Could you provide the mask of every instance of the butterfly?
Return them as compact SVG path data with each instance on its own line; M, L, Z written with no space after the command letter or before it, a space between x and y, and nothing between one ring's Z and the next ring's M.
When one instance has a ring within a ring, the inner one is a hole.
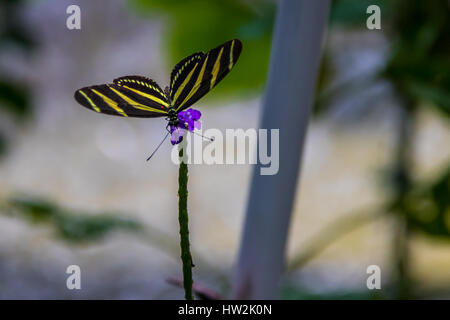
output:
M200 128L200 111L191 108L186 110L201 98L220 82L230 71L236 63L242 50L241 40L233 39L207 52L197 52L183 59L172 69L169 86L162 90L156 82L144 76L125 76L114 79L112 84L104 84L85 87L75 91L74 97L77 102L87 108L99 113L127 117L139 117L143 118L164 117L168 122L166 128L168 132L166 137L171 133L171 143L176 144L180 143L186 130L192 131L196 128Z

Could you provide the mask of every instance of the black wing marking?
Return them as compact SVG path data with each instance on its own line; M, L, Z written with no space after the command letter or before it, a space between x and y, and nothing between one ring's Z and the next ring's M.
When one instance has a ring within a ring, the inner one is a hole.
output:
M176 85L171 88L172 105L179 111L187 108L196 102L221 81L231 70L237 61L242 50L242 44L240 40L234 39L223 44L211 50L207 54L201 53L195 54L186 58L176 66L172 74L176 71L178 73L180 69L180 65L183 61L188 71L181 71L179 76L175 81Z
M102 84L83 88L76 91L74 96L76 101L87 108L95 111L101 113L126 117L161 117L167 115L167 108L162 105L156 105L154 106L147 104L149 99L143 98L138 94L125 87L114 84Z
M159 87L157 83L151 79L141 76L125 76L113 80L114 84L121 86L127 89L144 98L149 100L147 103L148 105L159 109L161 105L167 108L169 107L169 102L163 90Z
M181 97L185 89L189 84L190 79L193 77L194 73L198 73L198 65L203 59L205 55L203 52L197 52L185 58L178 63L174 68L171 73L170 91L170 97L173 106Z

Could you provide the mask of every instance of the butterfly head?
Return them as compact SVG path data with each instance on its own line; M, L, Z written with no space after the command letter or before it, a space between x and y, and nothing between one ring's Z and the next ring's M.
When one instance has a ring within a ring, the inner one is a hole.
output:
M167 118L169 122L168 127L169 127L169 131L172 136L171 140L172 144L177 144L181 142L185 131L190 131L192 132L196 129L200 129L201 127L200 116L201 118L201 112L197 110L190 108L189 110L177 112L175 109L170 109L168 112L168 116Z

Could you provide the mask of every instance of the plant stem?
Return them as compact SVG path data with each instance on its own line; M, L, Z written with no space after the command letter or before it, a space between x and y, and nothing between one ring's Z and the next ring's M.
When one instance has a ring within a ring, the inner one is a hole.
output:
M394 270L396 290L396 299L411 299L411 293L410 258L409 240L411 235L409 222L406 213L406 196L411 187L412 148L414 135L416 110L414 102L403 96L403 104L400 110L399 118L397 144L397 152L394 167L394 183L395 187L394 204L396 221L395 222L396 226L393 241Z
M193 283L192 276L192 269L193 265L190 250L188 220L187 201L188 190L187 192L188 172L188 168L183 156L183 152L185 145L183 143L179 145L179 157L180 159L179 176L178 180L179 184L178 197L179 195L179 211L180 239L181 254L183 274L183 284L185 292L185 300L193 300L192 287Z

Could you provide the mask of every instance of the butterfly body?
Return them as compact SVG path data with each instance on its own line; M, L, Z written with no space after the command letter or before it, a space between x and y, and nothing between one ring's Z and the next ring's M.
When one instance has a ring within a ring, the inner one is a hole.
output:
M112 84L96 85L82 88L76 91L74 96L77 102L83 106L99 113L127 117L142 117L146 118L157 117L165 117L171 132L180 129L186 129L192 131L201 115L199 111L190 109L182 113L201 98L226 76L235 64L238 59L242 49L242 43L237 39L233 39L207 52L197 52L180 61L172 71L170 85L163 91L156 82L151 79L141 76L126 76L115 79Z
M168 113L167 120L169 121L169 125L177 126L175 125L177 125L179 121L177 115L178 114L177 112L174 108L170 108L168 111Z

